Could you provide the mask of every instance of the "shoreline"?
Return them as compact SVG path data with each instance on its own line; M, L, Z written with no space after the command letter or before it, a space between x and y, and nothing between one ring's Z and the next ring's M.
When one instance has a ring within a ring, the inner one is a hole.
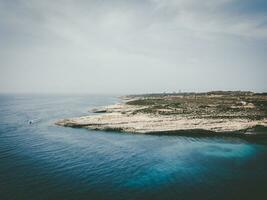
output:
M98 114L67 119L63 119L56 122L55 125L78 128L86 128L96 130L124 132L140 134L161 135L189 135L190 133L202 135L220 135L243 136L260 136L267 135L267 124L266 109L267 95L254 95L253 93L223 94L216 95L212 94L190 94L183 95L170 95L160 94L156 96L143 95L122 97L125 102L94 109L91 111ZM259 133L255 130L261 130Z

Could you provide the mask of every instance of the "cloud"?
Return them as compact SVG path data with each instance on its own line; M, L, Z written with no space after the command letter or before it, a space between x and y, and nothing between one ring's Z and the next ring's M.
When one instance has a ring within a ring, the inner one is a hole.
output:
M226 0L207 0L200 2L196 0L138 0L134 1L126 0L100 1L68 0L48 1L20 0L8 1L0 0L0 38L1 42L0 53L1 86L0 91L33 92L43 91L48 92L118 92L122 93L176 90L242 89L265 90L267 84L262 74L266 72L266 59L264 55L267 38L267 27L266 2L258 0L254 1ZM232 74L230 81L224 84L217 81L229 76L227 72ZM236 77L241 74L250 80L250 84L241 78ZM199 76L204 80L198 81Z

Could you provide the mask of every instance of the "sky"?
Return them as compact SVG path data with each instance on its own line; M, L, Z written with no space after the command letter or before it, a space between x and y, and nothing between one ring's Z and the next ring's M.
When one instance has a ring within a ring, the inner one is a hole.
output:
M267 92L267 0L114 0L0 0L0 93L56 93L121 94L188 91L233 90L249 90L259 92Z

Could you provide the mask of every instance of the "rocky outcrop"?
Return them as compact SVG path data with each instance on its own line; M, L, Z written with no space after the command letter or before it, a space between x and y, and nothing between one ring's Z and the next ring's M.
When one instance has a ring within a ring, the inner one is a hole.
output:
M146 114L142 114L130 115L118 113L109 113L107 114L97 115L91 116L87 116L76 118L59 120L56 124L58 125L70 127L80 127L93 129L98 130L112 130L128 132L135 133L154 133L172 132L182 130L191 130L196 129L203 130L220 133L227 132L234 132L236 131L244 133L257 126L267 126L267 120L259 120L237 119L199 119L179 117L167 116L157 116Z
M202 96L198 99L198 97L192 96L192 98L176 97L167 98L165 97L144 99L135 97L134 100L93 110L92 112L101 113L97 115L91 115L75 118L60 120L56 122L57 125L69 127L79 127L97 130L111 130L134 133L153 134L173 134L186 131L201 130L207 133L214 134L233 133L247 135L252 135L255 133L254 129L258 127L267 127L267 119L265 115L265 110L261 110L251 102L241 101L239 97L233 98L232 95L230 104L228 98L220 96L220 99L214 99L214 96L210 97Z

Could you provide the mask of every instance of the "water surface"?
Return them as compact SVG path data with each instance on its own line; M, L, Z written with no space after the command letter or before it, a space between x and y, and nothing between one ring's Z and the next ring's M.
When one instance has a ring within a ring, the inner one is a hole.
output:
M56 119L86 115L91 108L114 103L119 100L115 97L86 95L82 96L30 95L0 95L0 199L17 199L21 200L36 199L132 199L239 199L267 199L267 147L266 142L247 141L239 138L223 137L211 137L159 136L126 134L122 133L97 131L59 127L53 124ZM33 123L29 124L30 119Z

